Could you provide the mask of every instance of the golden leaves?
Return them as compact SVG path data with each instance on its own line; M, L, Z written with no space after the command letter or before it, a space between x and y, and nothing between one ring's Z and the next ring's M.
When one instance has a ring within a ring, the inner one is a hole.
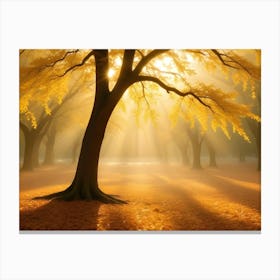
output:
M66 69L78 63L80 63L87 51L87 50L26 50L20 57L20 113L23 114L30 123L33 128L36 128L36 123L43 108L45 115L50 115L55 107L60 105L68 94L71 94L71 91L82 91L86 93L90 87L90 84L93 84L93 73L94 69L92 61L88 61L84 66L73 71L62 77L57 77L64 73Z
M199 125L201 133L205 133L209 128L216 132L217 128L220 128L226 136L230 139L230 134L229 127L231 126L233 133L237 133L246 141L250 142L249 138L243 126L242 121L243 118L249 118L260 122L260 117L252 113L249 106L241 104L236 101L238 94L237 92L226 92L211 85L207 85L200 83L192 86L192 91L204 102L211 107L211 109L201 104L198 100L191 96L183 97L177 97L170 112L170 119L174 122L181 118L188 123L190 127L194 127L195 119Z
M260 62L260 50L219 50L227 64L222 63L212 50L202 49L191 49L189 50L169 50L154 58L143 68L141 74L158 78L167 85L172 86L183 92L191 91L198 97L189 96L182 98L173 93L167 93L155 83L145 82L135 84L128 89L119 103L116 109L124 113L128 113L132 110L137 123L139 124L140 120L156 122L161 112L167 111L170 119L174 125L181 117L192 126L198 121L200 129L203 133L210 129L215 131L219 128L230 138L229 128L231 127L233 132L237 133L248 141L248 137L242 125L242 118L249 118L259 121L259 117L253 114L250 107L242 104L238 97L241 93L233 90L238 84L243 91L250 92L253 101L258 93L256 86L261 77ZM89 50L26 50L20 57L20 111L35 129L39 111L44 110L44 114L51 114L54 105L60 105L71 92L76 90L88 94L94 95L93 85L95 68L93 58L89 59L84 65L62 77L58 78L70 67L82 61ZM109 68L113 74L109 80L111 89L118 78L123 60L123 50L109 50ZM134 68L143 57L149 54L151 50L136 50L133 66ZM201 104L206 103L211 109Z

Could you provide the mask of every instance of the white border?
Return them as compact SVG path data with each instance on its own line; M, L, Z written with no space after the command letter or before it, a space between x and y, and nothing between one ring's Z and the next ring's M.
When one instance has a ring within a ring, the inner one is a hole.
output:
M206 279L280 279L279 266L279 187L279 97L279 2L266 0L260 1L128 1L12 1L1 1L1 112L1 203L1 248L0 279ZM91 48L96 47L127 48L131 47L212 48L261 48L263 56L262 103L262 133L263 137L262 164L262 234L256 234L114 234L19 234L18 225L18 48Z

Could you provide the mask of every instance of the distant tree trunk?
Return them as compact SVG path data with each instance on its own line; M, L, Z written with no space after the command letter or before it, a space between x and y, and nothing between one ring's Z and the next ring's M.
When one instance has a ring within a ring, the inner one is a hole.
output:
M192 168L195 169L201 169L201 147L203 139L203 137L200 137L197 127L192 128L194 129L188 128L188 134L190 138L192 146L193 155Z
M257 170L260 171L261 169L261 123L256 123L252 121L248 121L249 126L254 136L256 145L257 164Z
M239 153L239 161L241 162L245 162L246 158L245 152L244 152L243 148L240 148Z
M25 140L25 147L24 151L23 160L22 170L33 170L34 168L39 166L39 155L40 147L44 134L47 130L50 124L46 122L49 118L40 124L36 129L30 128L30 129L22 122L20 122L20 128L23 132Z
M195 169L201 169L201 160L200 162L201 156L201 142L196 140L197 139L193 139L191 140L193 151L193 159L192 168Z
M54 164L54 148L56 137L56 129L53 125L50 130L48 135L47 136L46 147L45 152L44 165L50 165Z
M190 161L189 154L188 156L188 151L186 148L184 152L183 150L182 156L182 160L183 164L187 166L188 164L189 166Z
M217 167L216 156L216 152L209 140L206 141L206 142L209 154L209 166L212 167Z
M33 166L34 168L39 167L40 163L39 162L40 149L42 138L43 137L39 135L38 136L36 132L36 137L34 141L33 152L32 158L33 164Z
M25 140L25 144L23 161L22 170L28 171L32 171L34 166L33 165L33 150L35 139L33 136L33 134L29 132L29 133L24 132Z
M187 165L186 166L190 164L190 160L189 155L188 147L186 143L177 143L177 147L178 147L181 153L182 161L183 165Z

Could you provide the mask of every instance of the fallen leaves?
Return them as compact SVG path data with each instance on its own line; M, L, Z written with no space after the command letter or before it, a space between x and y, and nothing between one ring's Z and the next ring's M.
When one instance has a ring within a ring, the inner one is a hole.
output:
M120 198L130 201L125 205L118 205L102 204L96 201L73 201L69 202L59 201L31 200L34 197L65 189L67 181L58 186L53 183L63 181L59 176L59 167L21 175L20 210L20 230L133 230L137 231L174 230L260 230L261 225L260 206L260 185L257 179L259 175L252 166L224 167L220 170L208 170L200 173L184 167L179 168L175 166L153 166L138 168L137 173L133 174L133 166L103 166L101 171L100 180L103 191L110 194L118 194ZM63 171L72 174L69 167ZM48 178L48 185L46 186L45 178Z

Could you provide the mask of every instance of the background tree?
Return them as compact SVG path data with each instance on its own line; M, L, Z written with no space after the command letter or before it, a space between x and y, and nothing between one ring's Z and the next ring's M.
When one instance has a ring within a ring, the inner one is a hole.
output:
M45 160L52 161L51 157L55 135L54 131L47 134L49 130L54 124L58 115L69 110L69 104L73 99L77 95L82 91L91 90L90 85L87 80L88 76L83 74L81 78L78 72L71 75L71 79L67 78L59 81L54 81L53 77L46 74L48 68L52 67L56 64L50 63L50 59L54 59L66 51L26 50L20 54L20 128L24 134L25 142L25 146L23 154L23 159L22 170L31 170L39 165L39 155L41 143L46 135L50 136L47 154L50 158ZM66 55L76 53L74 51Z

